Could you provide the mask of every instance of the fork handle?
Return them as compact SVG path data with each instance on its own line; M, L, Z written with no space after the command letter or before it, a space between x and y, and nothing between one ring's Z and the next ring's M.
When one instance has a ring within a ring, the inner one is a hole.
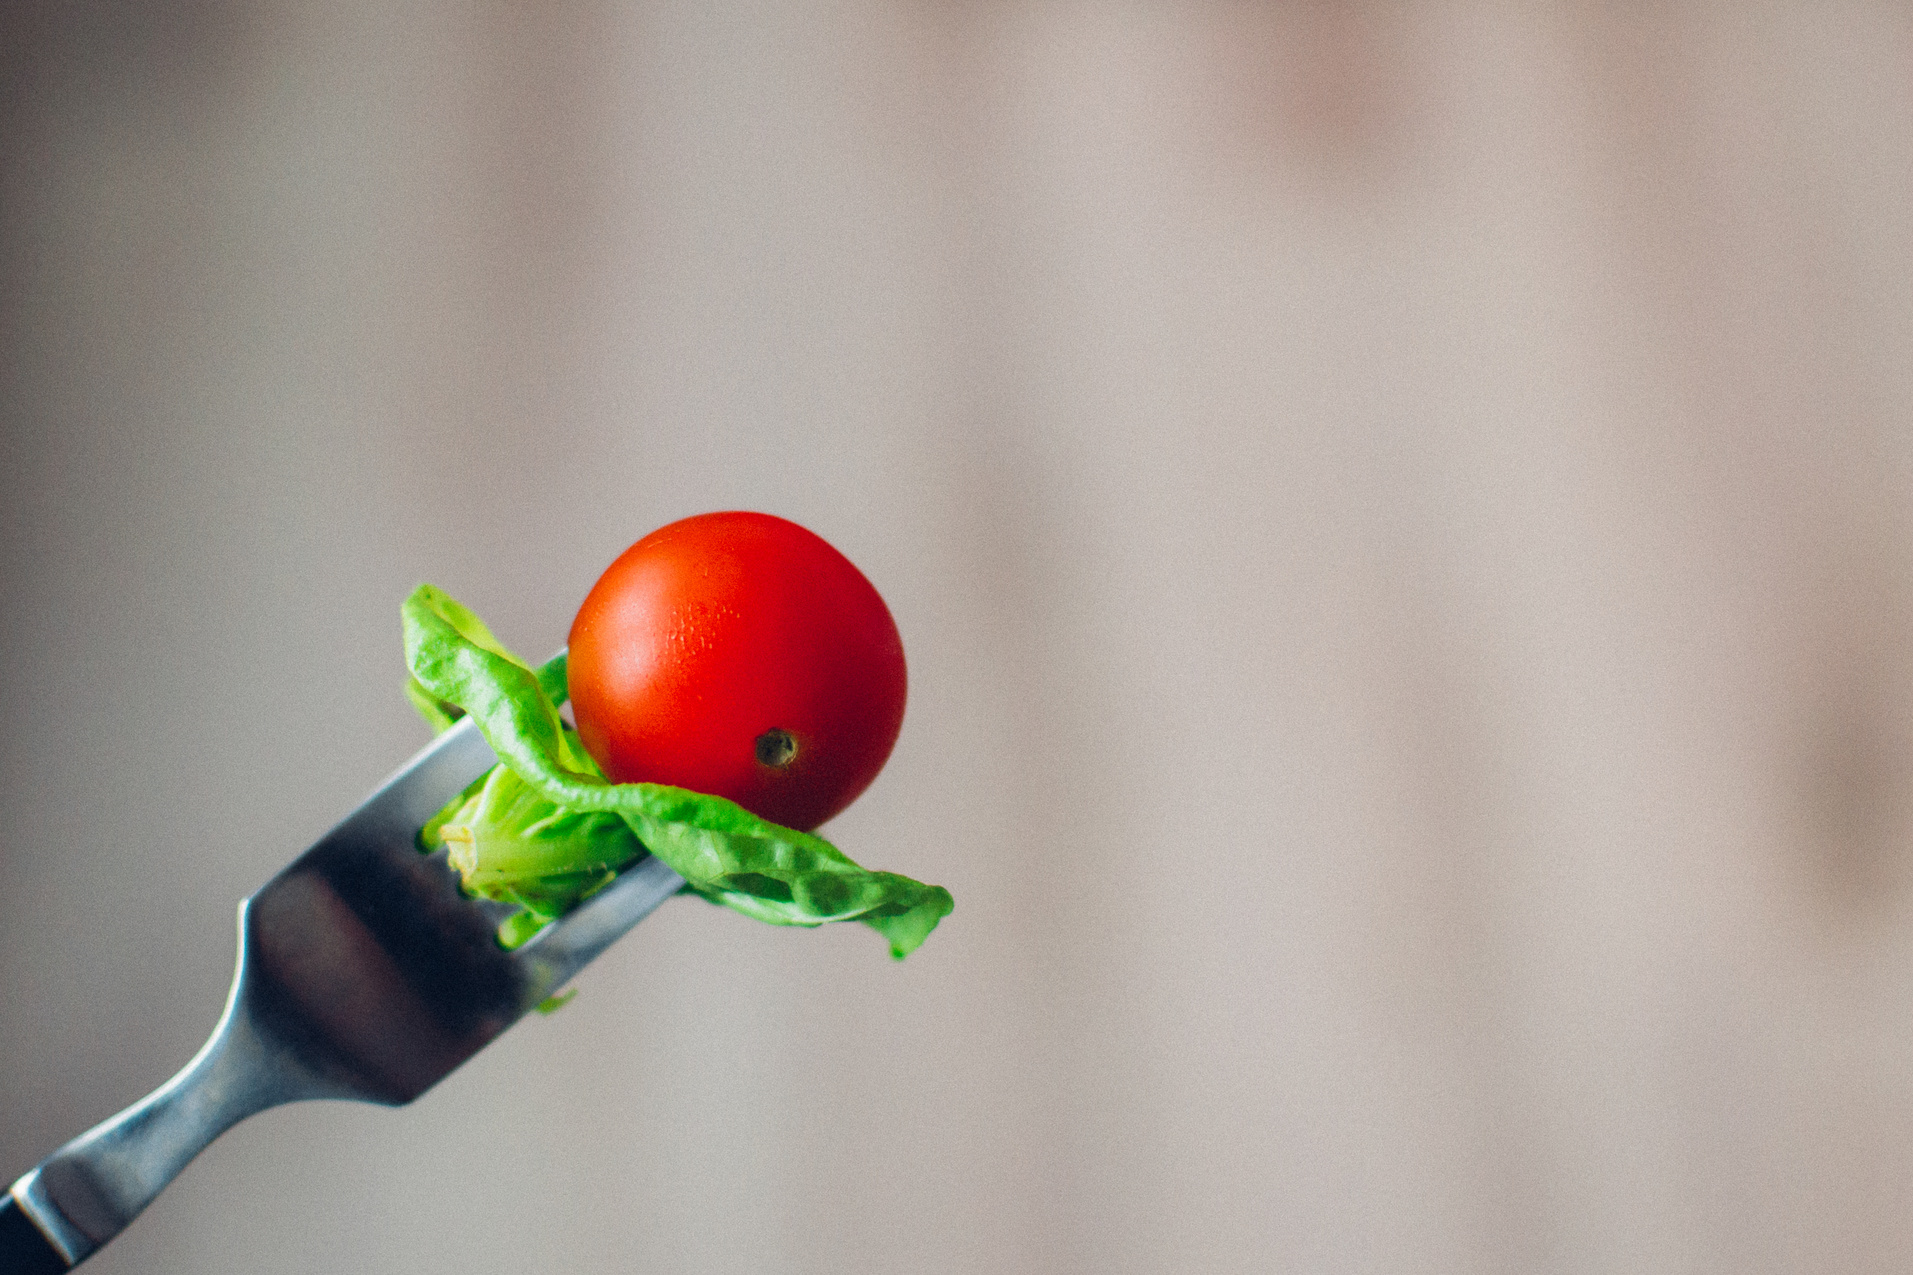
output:
M349 1096L308 1069L255 1018L246 939L247 904L239 912L241 942L233 986L223 1013L208 1042L180 1072L154 1093L61 1147L15 1183L4 1197L11 1206L0 1222L0 1275L70 1270L122 1231L199 1152L238 1121L271 1107L306 1098ZM61 1264L46 1267L36 1242L51 1252Z
M151 1095L71 1141L15 1182L7 1195L25 1224L60 1258L61 1266L43 1269L64 1270L76 1266L125 1228L202 1148L240 1119L274 1103L247 1071L245 1018L229 1010L205 1047L178 1075ZM0 1275L15 1275L7 1257L0 1255Z
M70 1269L68 1263L47 1237L31 1220L11 1193L0 1195L0 1275L60 1275Z

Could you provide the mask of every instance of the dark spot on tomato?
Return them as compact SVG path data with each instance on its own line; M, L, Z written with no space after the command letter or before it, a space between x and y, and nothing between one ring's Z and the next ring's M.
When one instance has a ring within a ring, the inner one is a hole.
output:
M794 760L798 748L796 739L787 731L781 728L773 728L756 737L755 746L755 755L758 762L765 765L780 768L788 765Z

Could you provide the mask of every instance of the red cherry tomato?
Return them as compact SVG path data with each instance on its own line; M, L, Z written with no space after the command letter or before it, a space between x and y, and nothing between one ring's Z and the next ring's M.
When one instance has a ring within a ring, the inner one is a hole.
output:
M872 783L900 732L906 696L906 671L900 636L883 600L856 567L819 536L787 520L760 513L726 512L693 516L650 533L616 559L585 598L569 634L569 690L579 735L613 781L663 783L727 797L765 819L807 831L836 815Z

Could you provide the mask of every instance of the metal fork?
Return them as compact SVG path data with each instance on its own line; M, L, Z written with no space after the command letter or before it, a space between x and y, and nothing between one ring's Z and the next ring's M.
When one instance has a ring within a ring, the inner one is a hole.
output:
M322 839L239 906L239 957L225 1010L207 1043L181 1071L152 1095L61 1147L0 1195L0 1275L32 1275L69 1270L123 1230L198 1153L241 1119L277 1105L307 1099L350 1099L395 1106L409 1103L496 1037L681 887L682 877L647 855L599 893L515 951L502 949L495 932L512 907L465 896L443 853L422 855L415 840L421 825L494 763L492 750L468 718L443 733Z

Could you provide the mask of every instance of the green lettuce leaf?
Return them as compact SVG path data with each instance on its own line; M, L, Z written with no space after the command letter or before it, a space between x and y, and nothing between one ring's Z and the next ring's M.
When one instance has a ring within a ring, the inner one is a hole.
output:
M425 835L453 846L453 860L475 892L524 905L523 922L505 941L525 937L602 885L647 848L684 877L689 890L769 924L812 926L834 921L860 920L883 936L898 959L913 951L954 907L949 891L891 873L865 870L821 837L770 823L723 798L658 784L614 784L606 779L555 710L565 696L563 658L535 671L501 645L476 615L434 586L421 585L402 606L411 698L434 723L470 714L502 763L430 824Z

